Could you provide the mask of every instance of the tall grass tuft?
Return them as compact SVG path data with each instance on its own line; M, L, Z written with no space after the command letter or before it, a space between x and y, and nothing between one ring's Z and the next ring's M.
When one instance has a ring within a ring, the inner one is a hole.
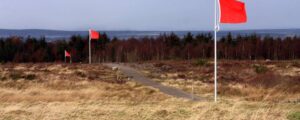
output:
M36 75L32 74L24 75L20 72L14 72L10 74L9 77L13 80L25 79L26 80L35 80L36 79Z
M208 60L202 59L198 59L194 64L194 65L199 66L204 66L208 65Z
M256 73L258 74L262 74L267 72L268 70L268 68L266 66L262 65L256 65L252 66L254 67Z

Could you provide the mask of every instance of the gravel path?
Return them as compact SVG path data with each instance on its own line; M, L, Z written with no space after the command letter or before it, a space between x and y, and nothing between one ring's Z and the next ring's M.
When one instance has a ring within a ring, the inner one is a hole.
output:
M195 101L197 101L201 100L201 98L194 96L194 98L191 94L176 88L171 87L167 86L165 86L144 76L144 75L137 70L128 66L120 64L108 63L107 62L106 66L111 67L118 67L118 68L121 72L127 76L131 77L133 80L144 85L153 87L158 89L162 92L169 95L179 98L183 98Z

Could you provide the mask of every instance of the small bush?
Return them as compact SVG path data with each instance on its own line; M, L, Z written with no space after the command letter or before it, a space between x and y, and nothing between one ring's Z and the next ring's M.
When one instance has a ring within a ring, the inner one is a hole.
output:
M289 114L287 118L290 120L300 120L300 112L294 112L290 114Z
M183 79L187 78L188 77L184 74L178 74L177 77Z
M253 86L258 87L262 87L267 89L268 88L273 88L277 86L278 91L279 89L279 85L285 87L287 87L282 84L286 82L286 78L283 77L277 74L275 74L272 72L268 72L264 74L260 74L256 76L251 80L250 79L247 83Z
M196 66L206 66L208 63L208 61L204 59L198 59L195 63Z
M293 61L292 64L292 66L297 67L299 67L300 69L300 62L296 61Z
M84 78L88 76L84 73L79 71L76 71L75 74L80 77Z
M154 64L154 67L161 67L165 65L164 63L158 63Z
M23 78L21 73L17 72L14 72L10 74L9 77L13 80L17 80Z
M257 74L262 74L267 72L268 70L269 69L265 66L261 65L254 65L255 71Z
M166 110L158 110L160 111L156 111L154 114L155 116L162 117L167 117L169 114L170 113Z
M87 76L89 80L97 80L99 77L97 72L89 72L88 76Z
M25 75L23 78L26 80L32 80L36 79L36 75L32 74L27 74L29 75Z
M36 75L32 74L25 75L21 75L23 74L19 72L13 72L15 73L11 73L9 76L12 80L16 80L23 79L28 80L32 80L36 79Z
M153 89L149 89L149 91L148 89L146 93L149 95L150 95L156 92L157 91Z
M0 77L0 81L4 81L8 78L5 77Z

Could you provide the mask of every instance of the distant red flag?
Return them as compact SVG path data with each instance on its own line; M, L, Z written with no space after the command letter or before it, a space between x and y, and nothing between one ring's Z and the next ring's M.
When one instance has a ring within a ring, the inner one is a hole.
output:
M71 54L65 50L65 57L71 57Z
M246 12L245 3L242 2L237 0L220 0L220 9L221 13L220 18L221 16L220 22L223 23L235 23L233 24L239 23L243 23L247 22L247 16Z
M89 35L91 40L98 40L100 38L100 34L96 31L91 29L89 31Z

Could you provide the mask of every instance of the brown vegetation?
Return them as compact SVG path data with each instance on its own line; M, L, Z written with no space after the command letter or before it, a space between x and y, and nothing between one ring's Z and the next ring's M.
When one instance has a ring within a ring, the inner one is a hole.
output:
M257 101L269 101L276 102L299 101L300 97L300 68L294 65L295 62L283 61L235 61L221 60L219 63L218 72L219 94L224 97L234 97L243 98L244 100ZM138 65L133 64L132 66L136 66L136 68L144 70L146 75L151 77L164 84L174 86L182 89L187 91L191 91L192 81L194 81L196 94L201 95L209 93L213 93L213 63L208 60L194 60L190 61L175 61L153 62L149 62L144 64ZM211 94L207 96L213 96ZM171 69L164 69L169 68Z
M214 119L220 119L224 120L235 119L245 119L253 120L260 119L264 120L277 119L293 119L297 118L300 110L299 85L299 68L295 62L287 61L270 62L260 61L220 61L219 72L219 90L220 98L218 104L211 102L213 90L212 63L210 60L201 60L199 61L164 61L132 64L128 64L139 69L148 76L164 84L176 87L191 92L192 80L194 80L194 91L196 95L206 97L208 101L193 102L170 97L152 88L144 86L129 80L122 74L118 80L116 72L99 64L88 65L86 64L0 64L0 119L77 119L108 119L113 120L126 119L153 119L158 120L173 119L177 120L188 119L197 119L201 120ZM268 70L264 72L257 72L258 66Z

